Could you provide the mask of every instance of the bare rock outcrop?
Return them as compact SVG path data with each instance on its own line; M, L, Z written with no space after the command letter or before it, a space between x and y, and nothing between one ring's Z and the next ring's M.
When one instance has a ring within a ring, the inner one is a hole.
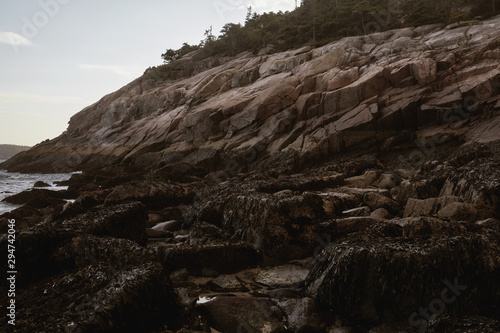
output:
M500 139L499 101L500 71L497 53L500 17L483 22L475 21L460 27L434 25L425 27L400 29L359 37L348 37L316 49L306 48L272 55L256 56L246 53L234 57L199 61L189 58L178 60L193 70L177 79L164 80L159 76L147 74L78 113L70 121L68 130L56 139L44 142L2 165L9 170L50 172L98 169L111 164L132 163L148 168L157 167L162 160L169 164L180 161L195 150L208 150L220 153L217 159L203 166L209 170L221 169L237 155L255 155L250 162L289 150L296 151L299 164L305 164L354 147L384 146L388 150L401 131L407 130L423 140L428 138L422 128L432 128L449 136L465 137L467 142L489 142ZM186 159L185 164L197 164L198 159Z

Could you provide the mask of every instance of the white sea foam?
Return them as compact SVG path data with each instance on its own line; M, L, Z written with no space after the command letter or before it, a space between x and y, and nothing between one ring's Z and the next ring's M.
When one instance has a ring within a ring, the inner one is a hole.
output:
M197 300L197 304L203 304L211 301L215 299L217 297L199 297L198 302Z
M71 174L33 174L11 173L4 170L0 170L0 215L13 210L19 207L18 205L13 205L1 201L7 197L33 188L34 185L38 180L50 185L50 186L42 188L57 191L66 190L68 186L58 186L54 183L67 180L71 177Z

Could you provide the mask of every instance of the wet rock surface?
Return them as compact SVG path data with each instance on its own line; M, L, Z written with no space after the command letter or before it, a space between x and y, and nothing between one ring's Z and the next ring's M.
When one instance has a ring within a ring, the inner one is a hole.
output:
M255 281L258 283L274 288L296 288L300 287L305 280L310 270L300 266L290 265L285 266L278 266L271 269L265 269L259 273Z
M491 333L500 331L500 322L487 317L473 316L468 316L460 319L454 318L444 315L432 319L429 324L428 331L429 333L441 332L445 333L452 332L464 332L471 333L480 332Z
M97 178L81 186L80 203L72 203L62 212L57 204L43 208L45 218L17 235L19 266L19 301L24 307L19 323L31 330L74 331L118 331L131 328L144 331L179 330L232 332L241 324L255 332L380 332L423 331L478 332L496 329L494 318L500 317L500 300L498 285L500 278L500 237L495 192L495 168L499 162L499 143L464 146L459 157L481 151L482 167L473 172L486 172L494 177L487 183L483 175L475 175L475 183L470 183L470 163L476 163L476 159L458 158L452 143L441 145L427 162L404 170L392 164L391 152L370 160L364 153L341 157L291 175L242 172L226 181L214 183L211 174L191 184L171 183L169 195L180 197L162 205L153 203L159 192L149 190L122 200L104 202L114 190L121 191L133 181L119 181L91 189ZM448 184L459 176L468 187L467 191L450 192ZM49 310L60 313L59 317L42 322ZM187 203L185 194L191 190L198 198ZM86 211L80 212L87 198L94 198ZM403 180L395 182L387 175L398 175ZM72 211L68 207L77 204L79 208ZM5 246L7 241L4 235L0 241Z
M245 297L219 297L214 300L208 302L200 307L200 312L205 313L211 326L221 332L228 332L228 333L245 331L260 332L269 332L273 333L286 332L284 319L280 309L269 299Z
M44 172L84 170L67 181L68 191L58 193L36 188L5 199L24 206L0 217L0 246L8 248L7 220L17 220L16 251L18 274L18 332L35 332L494 332L499 331L500 303L500 133L499 63L493 52L497 47L499 18L458 28L431 26L349 38L318 48L258 57L240 55L180 81L155 82L141 78L74 116L65 135L41 144L0 166L11 170ZM399 34L409 35L406 47L385 53ZM463 42L463 31L485 29L485 37ZM471 95L475 97L475 108L459 112ZM123 118L116 124L110 110L118 110ZM131 105L143 105L138 117ZM0 285L0 293L7 294L6 285ZM0 331L6 331L5 321L0 322ZM7 271L6 262L1 262L0 269Z
M92 189L96 177L82 187L80 198L95 198L86 210L61 211L58 205L42 208L45 218L17 233L19 267L19 301L23 309L18 322L30 330L75 331L118 331L132 328L142 331L208 331L231 332L241 325L254 332L440 332L494 332L500 312L499 282L500 278L500 230L495 199L495 177L488 184L480 174L466 192L449 192L447 183L459 176L469 179L469 164L450 168L450 161L458 161L453 142L439 147L427 163L404 170L392 165L391 153L377 155L376 161L368 162L366 154L347 155L291 175L242 172L226 181L214 183L211 175L192 184L172 183L170 195L180 197L162 205L151 204L158 192L145 192L138 203L137 197L105 203L106 197L129 181ZM496 175L493 166L499 165L499 143L463 146L460 156L467 156L470 152L481 151L484 168L477 171ZM402 181L386 187L385 175L400 175ZM190 203L184 202L186 190L196 192L197 199ZM61 315L56 318L42 321L49 308ZM2 236L0 243L6 247L7 237Z

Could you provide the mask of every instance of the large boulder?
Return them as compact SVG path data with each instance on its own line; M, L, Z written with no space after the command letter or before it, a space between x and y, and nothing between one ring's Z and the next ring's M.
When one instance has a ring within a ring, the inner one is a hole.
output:
M234 239L249 242L257 249L272 257L279 258L293 258L304 257L311 253L315 246L315 239L317 239L315 222L325 216L322 197L311 193L306 193L296 196L290 196L285 194L269 195L259 195L261 194L232 196L224 207L223 220L223 228L233 235Z
M500 235L490 231L477 234L464 234L458 237L422 239L389 239L385 238L361 243L356 242L334 243L328 246L319 257L308 278L306 289L308 295L315 298L321 306L339 315L364 323L377 323L383 321L407 320L411 315L413 319L420 316L417 309L430 304L431 311L437 309L453 313L468 314L478 313L499 316L500 296L498 292L498 283L500 275Z
M299 298L283 300L278 302L278 306L282 309L285 314L288 323L287 327L294 332L303 333L309 332L314 333L325 332L325 318L320 314L322 313L313 299L308 297Z
M446 206L440 210L436 215L440 218L444 218L462 221L474 221L476 218L478 213L476 208L473 205L465 203L454 202Z
M401 210L399 203L392 199L376 192L369 192L364 195L363 199L364 203L368 206L373 210L380 209L378 208L383 208L387 210L391 213L396 214Z

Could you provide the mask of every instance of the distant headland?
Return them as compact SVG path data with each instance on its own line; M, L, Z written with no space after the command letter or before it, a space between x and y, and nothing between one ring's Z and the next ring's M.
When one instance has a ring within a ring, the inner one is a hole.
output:
M4 160L8 159L21 152L29 149L32 147L26 146L15 145L5 144L0 144L0 160Z

